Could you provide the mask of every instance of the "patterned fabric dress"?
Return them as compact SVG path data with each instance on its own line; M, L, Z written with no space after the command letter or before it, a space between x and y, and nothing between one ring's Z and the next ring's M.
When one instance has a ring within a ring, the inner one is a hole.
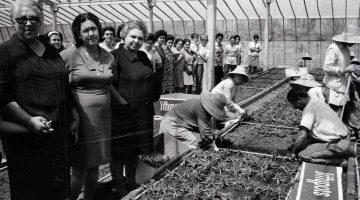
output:
M168 92L172 92L174 89L174 80L173 76L174 76L173 72L173 68L174 58L171 49L166 49L168 48L164 47L163 48L165 55L164 68L163 76L163 80L162 84L163 92L167 91Z

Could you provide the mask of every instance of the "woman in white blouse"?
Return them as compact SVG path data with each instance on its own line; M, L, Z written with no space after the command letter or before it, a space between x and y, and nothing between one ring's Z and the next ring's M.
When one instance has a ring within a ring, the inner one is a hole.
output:
M255 34L253 37L254 40L249 43L249 73L250 75L256 72L257 70L257 66L259 66L259 53L261 50L261 46L259 42L259 35Z

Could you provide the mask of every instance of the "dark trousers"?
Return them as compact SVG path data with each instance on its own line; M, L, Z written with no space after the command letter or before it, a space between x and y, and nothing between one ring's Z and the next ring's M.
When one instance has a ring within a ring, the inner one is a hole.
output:
M221 66L215 66L214 69L214 73L215 77L214 80L215 78L214 82L215 81L214 85L216 85L221 82L222 79L224 75L223 72L223 67Z
M195 66L194 72L196 84L196 94L200 94L202 90L202 82L204 69L204 65L203 64L199 64Z

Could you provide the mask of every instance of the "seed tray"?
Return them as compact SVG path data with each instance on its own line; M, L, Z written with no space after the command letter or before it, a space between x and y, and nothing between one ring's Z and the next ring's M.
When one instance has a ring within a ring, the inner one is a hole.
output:
M229 139L235 143L228 148L265 153L277 155L288 155L288 148L291 143L292 145L292 139L297 132L296 130L291 129L275 128L264 125L246 125L242 124L236 128L233 132L228 133L224 138Z
M175 170L170 172L158 182L146 185L147 189L135 199L161 199L165 200L170 199L175 199L179 200L186 199L230 199L285 199L289 190L293 186L294 178L298 170L298 164L285 159L267 157L256 155L242 153L238 151L220 150L219 152L195 150L195 152L184 159L180 166Z

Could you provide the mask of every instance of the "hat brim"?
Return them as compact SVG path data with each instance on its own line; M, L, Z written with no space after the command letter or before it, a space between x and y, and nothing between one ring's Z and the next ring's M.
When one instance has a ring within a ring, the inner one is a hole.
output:
M312 60L312 58L310 57L302 57L303 60Z
M350 64L360 65L360 61L351 61Z
M340 35L336 35L331 39L338 42L350 43L351 44L360 43L360 36L355 35L339 34Z
M308 82L310 81L297 80L289 84L292 85L290 86L297 85L303 86L311 88L316 87L318 87L323 86L319 83L314 81Z
M219 109L214 103L211 97L211 93L205 92L203 92L200 97L201 103L205 110L213 117L219 120L225 120L226 113L224 109Z

